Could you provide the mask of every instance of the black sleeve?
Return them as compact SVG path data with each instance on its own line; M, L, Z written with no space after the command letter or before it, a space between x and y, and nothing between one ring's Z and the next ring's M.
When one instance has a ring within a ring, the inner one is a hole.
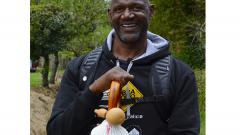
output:
M97 104L100 99L100 97L92 93L89 89L83 90L84 89L78 87L79 85L79 80L78 78L79 74L78 72L80 64L82 60L81 58L77 58L77 59L72 60L68 65L63 76L59 90L53 107L51 117L47 125L47 134L50 135L84 135L88 133L90 129L90 125L91 121L95 118L93 110L96 108Z
M179 63L181 67L177 66L175 72L175 84L174 88L176 92L174 104L170 118L168 122L168 134L171 135L198 135L200 130L200 119L198 103L198 94L196 82L195 77L193 72L189 67L182 63Z

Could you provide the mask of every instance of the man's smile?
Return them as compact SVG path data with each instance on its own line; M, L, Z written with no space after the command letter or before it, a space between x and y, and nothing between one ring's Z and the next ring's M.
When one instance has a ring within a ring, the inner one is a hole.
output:
M121 30L122 30L126 32L136 31L138 25L135 23L124 23L120 25Z

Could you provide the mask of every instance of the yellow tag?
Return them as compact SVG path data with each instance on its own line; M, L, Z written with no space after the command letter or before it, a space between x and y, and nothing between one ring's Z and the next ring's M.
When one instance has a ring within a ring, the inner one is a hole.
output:
M128 84L129 94L131 99L140 98L144 97L143 96L143 95L129 80ZM121 99L127 99L126 89L127 85L126 85L122 88L121 95ZM124 105L120 107L125 113L127 109L127 107L128 105ZM133 106L133 104L128 104L131 106Z

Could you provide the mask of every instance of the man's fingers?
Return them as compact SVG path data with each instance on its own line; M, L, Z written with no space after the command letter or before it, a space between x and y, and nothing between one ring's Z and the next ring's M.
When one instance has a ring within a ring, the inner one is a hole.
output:
M123 86L129 81L133 80L134 76L130 74L121 68L119 67L114 67L114 68L110 70L99 78L93 82L94 83L90 85L89 89L95 93L98 94L102 92L107 89L109 89L111 82L112 81L119 81L121 85L122 86Z
M134 79L134 75L128 75L127 77L128 81L133 80Z
M123 75L122 75L120 80L119 80L121 84L121 86L123 86L129 81L133 80L134 76L127 73Z

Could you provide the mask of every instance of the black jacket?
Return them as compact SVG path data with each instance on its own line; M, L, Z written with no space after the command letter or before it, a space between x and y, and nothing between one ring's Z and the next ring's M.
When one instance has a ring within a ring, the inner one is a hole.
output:
M131 106L131 117L122 124L129 132L136 130L141 135L195 135L199 134L200 125L198 103L198 99L196 82L193 71L185 64L173 58L172 61L170 79L170 88L167 93L163 93L164 101L161 105L169 107L171 110L169 114L169 117L166 122L159 114L154 104L159 104L157 103L147 102L137 103ZM97 96L90 92L87 85L83 88L79 81L83 78L79 78L80 70L80 66L83 60L83 57L78 57L70 62L67 67L61 82L61 85L54 104L51 117L47 125L47 131L48 135L89 135L92 128L102 121L102 119L96 118L93 110L100 107L100 102L104 98L103 94ZM134 61L130 73L134 75L134 79L131 83L139 92L139 93L145 97L151 97L153 94L150 85L149 80L151 64L169 54L168 50L169 46L165 44L159 51L141 59ZM91 78L88 78L90 83L115 66L116 59L109 50L106 42L103 46L103 52L97 66L96 70L90 69L89 74L95 73ZM120 61L120 65L125 71L130 61Z

